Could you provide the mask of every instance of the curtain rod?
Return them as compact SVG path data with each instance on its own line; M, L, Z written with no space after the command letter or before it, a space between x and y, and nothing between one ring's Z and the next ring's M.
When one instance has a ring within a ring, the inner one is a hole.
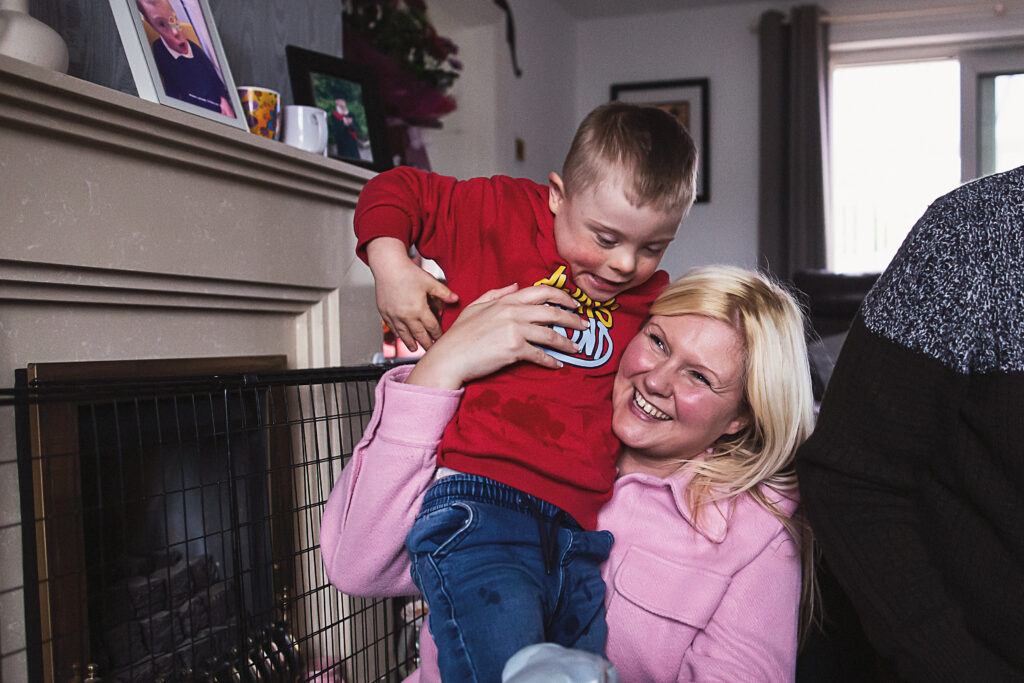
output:
M997 17L1005 16L1007 10L1006 3L998 2L990 5L965 4L941 7L900 10L892 10L869 13L842 15L823 14L820 19L822 23L835 24L866 22L885 20L928 18L943 16L955 16L970 14L990 13ZM756 33L759 28L760 18L755 18L751 25L751 30ZM789 18L787 14L783 19L783 23L789 23Z
M990 13L998 17L1006 14L1007 9L1005 3L1000 2L990 5L966 4L942 7L900 10L893 10L878 12L847 15L823 15L820 21L831 24L864 22L893 19L933 18L931 17L972 14Z

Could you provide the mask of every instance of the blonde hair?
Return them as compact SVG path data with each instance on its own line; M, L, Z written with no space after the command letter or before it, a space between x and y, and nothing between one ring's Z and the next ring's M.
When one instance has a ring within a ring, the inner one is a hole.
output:
M620 168L631 181L625 189L626 197L634 207L650 206L660 210L679 210L684 216L694 201L697 151L691 136L677 119L661 109L616 101L597 107L580 124L563 165L562 176L567 196L598 186L612 168Z
M687 501L699 526L701 508L707 503L746 494L778 518L801 550L802 567L801 628L804 634L814 619L817 588L814 576L814 546L810 528L800 510L791 517L777 507L781 498L797 499L797 481L793 460L798 446L806 440L814 427L813 401L803 313L795 299L783 287L762 273L729 266L710 266L693 269L669 285L652 304L650 315L672 316L694 314L725 322L738 330L744 344L745 384L743 402L751 420L741 431L720 437L711 447L710 457L680 463L695 473L687 492Z

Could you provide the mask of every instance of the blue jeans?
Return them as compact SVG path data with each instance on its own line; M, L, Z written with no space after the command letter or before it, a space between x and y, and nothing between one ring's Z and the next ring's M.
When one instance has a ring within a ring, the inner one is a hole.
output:
M585 531L558 507L498 482L477 475L455 474L436 481L425 494L422 508L405 542L412 559L412 577L429 605L428 625L438 650L438 664L443 681L499 682L505 661L524 646L548 641L602 655L607 633L604 610L605 586L600 574L600 564L607 559L613 539L608 531Z

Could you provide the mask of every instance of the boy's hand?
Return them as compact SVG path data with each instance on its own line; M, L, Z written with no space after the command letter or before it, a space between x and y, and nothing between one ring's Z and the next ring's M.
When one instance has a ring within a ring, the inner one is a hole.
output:
M377 307L382 317L393 332L413 351L420 345L428 349L441 334L439 315L444 305L457 303L459 297L447 287L420 267L409 258L404 243L397 239L388 237L377 237L367 244L367 259L374 276Z

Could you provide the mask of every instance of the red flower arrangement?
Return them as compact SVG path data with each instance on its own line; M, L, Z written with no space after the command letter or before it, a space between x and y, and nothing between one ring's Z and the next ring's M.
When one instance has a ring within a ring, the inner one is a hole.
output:
M372 67L376 72L386 115L420 125L438 124L436 119L456 109L456 101L448 95L463 66L455 56L459 48L449 39L439 35L428 19L425 0L346 0L343 6L343 42L345 58Z

